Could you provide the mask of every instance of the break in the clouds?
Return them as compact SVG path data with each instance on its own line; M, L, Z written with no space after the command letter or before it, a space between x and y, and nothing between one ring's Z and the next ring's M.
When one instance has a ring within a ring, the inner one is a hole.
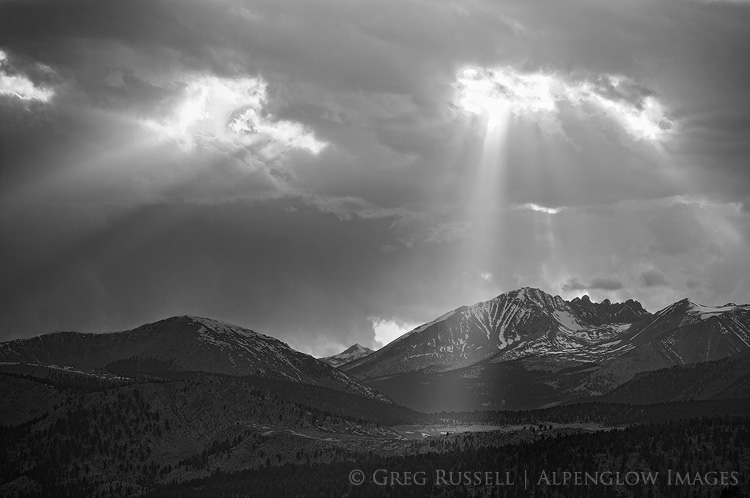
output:
M231 145L237 148L255 149L264 160L274 159L289 149L304 149L316 155L326 144L319 141L300 124L292 121L275 119L266 109L267 97L267 83L260 78L221 78L204 76L189 78L179 85L185 87L181 90L174 108L165 115L145 120L144 125L169 139L173 139L189 147L200 145L206 146L214 142Z
M121 329L176 314L196 314L230 321L276 336L311 354L333 354L356 342L375 347L454 308L522 286L536 286L569 299L587 292L593 300L638 298L651 312L686 296L705 304L750 301L750 279L743 270L750 255L750 149L748 5L735 1L591 2L389 2L215 1L13 0L0 3L0 259L0 335L8 339L63 329L100 331Z
M534 211L551 215L557 214L564 208L542 206L534 203L528 203L517 207L520 209L528 209Z
M23 100L31 100L45 102L49 101L54 94L53 90L35 85L25 74L14 71L6 53L0 49L0 95L11 97Z
M584 114L579 118L587 119L590 113L603 112L635 139L662 140L675 125L665 113L664 107L648 88L643 88L621 75L599 74L595 80L579 79L550 72L522 73L510 67L486 68L471 68L462 69L456 81L459 95L458 104L468 111L479 114L484 113L496 114L511 113L517 116L531 114L550 114L556 115L562 105L571 105L581 109Z

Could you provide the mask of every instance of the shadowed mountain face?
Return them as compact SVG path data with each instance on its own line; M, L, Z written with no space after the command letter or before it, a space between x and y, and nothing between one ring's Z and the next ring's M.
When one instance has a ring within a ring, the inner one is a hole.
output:
M607 298L601 303L592 302L587 294L579 298L575 298L568 303L574 310L576 314L592 325L602 325L608 323L631 323L639 320L649 314L639 302L630 299L623 303L611 303Z
M598 399L609 402L640 404L661 403L671 401L712 400L745 398L750 395L750 353L737 356L733 356L713 361L702 362L639 373L633 378Z
M60 365L87 370L109 367L127 368L129 363L142 363L147 360L168 370L199 371L235 375L258 375L327 387L337 390L353 392L373 398L386 398L327 364L293 349L281 341L245 328L206 318L179 316L144 325L128 331L103 334L68 332L53 333L29 339L16 340L0 344L0 361Z
M362 346L357 343L338 354L322 358L320 360L334 367L339 367L346 364L364 357L374 352L372 349Z

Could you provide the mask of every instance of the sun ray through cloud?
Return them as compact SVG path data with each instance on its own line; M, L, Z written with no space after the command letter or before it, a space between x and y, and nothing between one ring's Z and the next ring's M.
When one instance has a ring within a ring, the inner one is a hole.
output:
M493 112L484 116L484 134L481 153L475 172L474 185L467 200L467 214L470 232L466 257L471 271L480 275L490 270L493 259L501 256L496 241L503 236L502 218L505 205L504 178L507 165L506 144L510 115L506 109L497 108Z
M548 70L521 71L509 66L499 66L491 68L469 67L458 72L456 78L456 101L459 108L471 115L483 115L486 129L476 186L469 199L475 228L493 226L486 214L494 208L512 204L497 188L497 175L502 178L512 198L516 191L526 192L526 198L519 198L523 208L536 212L537 232L549 249L548 258L555 259L557 250L554 225L562 208L545 206L533 201L537 198L557 199L564 206L567 198L579 197L584 187L572 180L583 173L575 163L560 158L584 155L602 163L602 172L595 171L590 180L594 186L610 167L609 150L603 147L600 140L593 149L589 138L582 142L578 136L607 133L596 129L597 123L604 124L619 133L610 137L614 147L633 150L648 158L656 169L648 174L662 176L678 191L691 185L690 174L675 167L666 146L678 129L676 121L670 117L667 108L656 94L628 77L617 74L583 76ZM481 229L474 231L469 252L475 260L488 259L488 254L497 254L501 239ZM634 169L641 169L646 166L633 165L619 174L630 176L629 182L638 182ZM498 126L502 129L503 141L492 138L492 129ZM503 147L503 160L498 162L496 147ZM593 189L591 202L596 202L597 191ZM485 166L492 162L498 166L490 170ZM477 213L485 213L484 219L477 218ZM495 216L495 225L503 217Z

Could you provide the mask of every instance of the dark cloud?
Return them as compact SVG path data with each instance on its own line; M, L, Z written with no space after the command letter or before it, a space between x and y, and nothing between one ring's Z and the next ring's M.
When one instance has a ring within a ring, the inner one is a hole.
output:
M610 291L624 289L624 284L620 281L614 278L602 277L596 277L587 284L581 282L577 279L573 278L565 282L561 285L561 289L566 292L582 290L608 290Z
M664 286L668 285L668 281L665 275L656 269L652 269L644 272L640 275L640 281L643 286L647 287L651 287Z
M335 217L300 206L293 213L274 203L236 203L211 206L197 206L181 203L156 205L134 212L110 211L94 225L77 228L79 242L70 246L59 232L26 258L28 266L12 270L3 278L8 284L0 298L8 305L1 328L22 335L44 326L48 316L56 314L59 324L56 328L102 330L120 327L123 320L129 326L165 315L191 313L213 316L252 326L310 348L321 339L322 330L359 338L372 332L367 316L383 314L382 302L370 301L362 292L369 286L379 287L377 275L393 271L384 266L391 256L380 251L380 244L394 240L387 230L388 222L352 220L343 224ZM14 247L30 245L38 235L30 231L25 241L17 240ZM3 257L17 256L13 248L5 246ZM60 217L48 212L48 223L61 222ZM34 216L37 227L45 223L38 214ZM47 225L43 233L54 232Z
M589 287L574 278L565 282L561 285L561 289L566 292L584 290Z
M0 2L0 49L8 55L4 74L17 74L56 92L47 104L0 96L0 258L14 263L0 268L0 333L5 339L60 329L113 330L178 313L193 313L234 321L277 336L313 353L357 342L374 346L373 322L422 323L452 309L526 284L570 294L586 289L595 298L637 298L652 310L688 295L702 303L741 302L750 292L750 280L739 271L750 253L748 138L748 8L730 3L671 0L622 7L619 2L471 2L466 4L301 2L42 0ZM555 112L511 115L504 136L488 136L484 118L461 111L455 91L457 72L466 66L507 67L522 75L551 74L570 85L590 83L592 95L580 104L571 97L555 102ZM649 98L658 100L672 129L661 143L635 137L622 123L638 122ZM261 103L253 107L248 96L201 108L201 91L220 92L223 85L257 77L267 83ZM304 136L327 144L317 154L300 144ZM226 126L240 115L248 126L234 136ZM546 212L512 207L533 205L561 208Z
M590 282L590 286L592 289L611 290L618 290L623 288L624 284L618 280L611 278L603 277L601 278L596 278Z

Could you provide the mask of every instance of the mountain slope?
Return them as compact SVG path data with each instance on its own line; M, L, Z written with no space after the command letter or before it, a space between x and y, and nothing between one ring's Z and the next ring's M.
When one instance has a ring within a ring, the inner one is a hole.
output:
M750 351L750 305L738 305L730 303L723 306L709 307L684 299L661 310L654 315L632 326L624 338L633 348L614 359L594 374L584 387L591 392L602 394L631 379L638 372L655 370L676 365L684 365L742 355Z
M179 316L144 325L128 331L102 334L67 332L52 333L33 338L0 343L0 362L12 362L62 365L87 370L104 368L111 364L122 365L123 361L155 360L167 369L198 371L236 375L260 375L327 387L338 390L353 392L375 398L383 396L332 367L306 354L296 351L281 341L245 328L206 318Z
M468 366L497 355L497 361L507 361L534 354L560 358L560 353L570 353L560 367L568 366L568 359L580 363L600 360L619 346L613 338L620 334L628 324L649 315L638 302L632 301L624 303L592 303L589 299L568 302L557 296L551 296L538 289L525 287L472 306L463 306L409 332L367 357L347 364L341 369L359 378L371 379L408 372L425 370L444 371ZM584 354L574 358L576 351Z
M339 367L350 362L360 359L374 352L372 349L362 346L357 343L338 354L322 358L320 360L334 367Z
M750 396L750 355L745 354L740 357L728 357L724 359L681 366L676 366L637 374L634 378L611 391L596 401L638 404L660 403L670 401L706 400L711 399L738 399Z

